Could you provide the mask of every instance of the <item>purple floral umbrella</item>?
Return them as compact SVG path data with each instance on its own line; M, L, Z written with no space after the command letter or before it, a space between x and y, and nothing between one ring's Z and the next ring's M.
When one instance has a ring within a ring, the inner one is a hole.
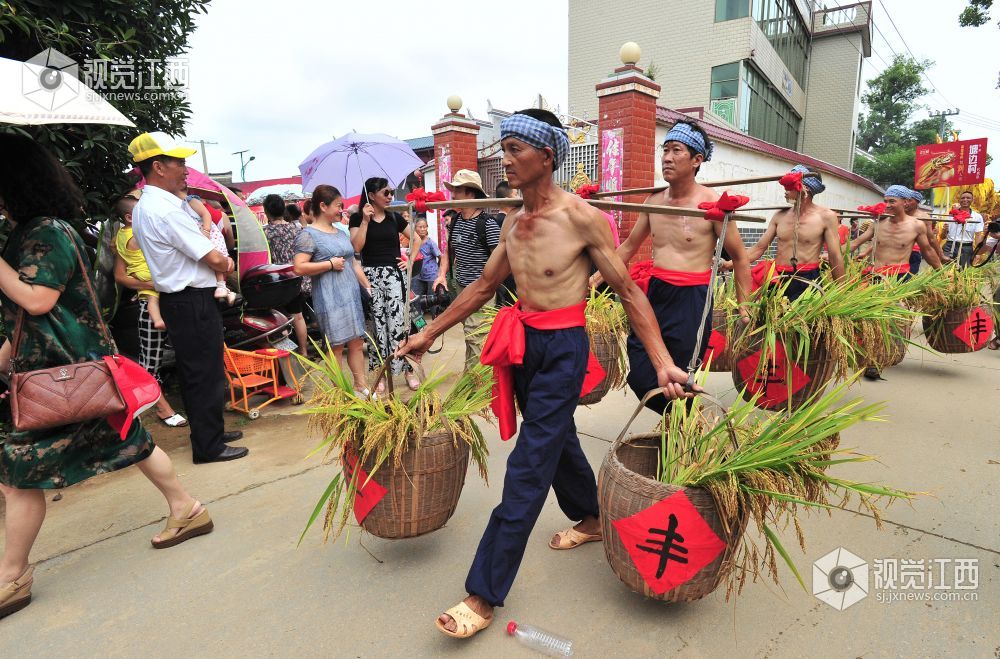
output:
M387 179L393 187L398 187L410 173L423 166L423 162L405 142L384 134L362 134L353 132L317 148L299 165L304 193L311 193L317 185L324 184L335 186L346 198L362 192L364 181L371 177L379 177Z

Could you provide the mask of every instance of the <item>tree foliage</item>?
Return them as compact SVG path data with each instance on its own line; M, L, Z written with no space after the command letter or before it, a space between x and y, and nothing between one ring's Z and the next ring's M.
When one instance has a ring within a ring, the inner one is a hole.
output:
M994 0L969 0L968 5L959 15L959 22L962 27L978 27L984 25L990 18L989 10L991 9Z
M24 62L47 48L53 48L77 62L82 69L86 61L133 62L137 69L147 61L160 62L183 55L186 50L196 14L206 12L208 0L74 0L70 2L50 2L34 0L0 1L0 56ZM182 134L190 112L189 103L183 95L158 94L153 98L143 96L141 88L135 98L109 101L136 124L136 128L81 124L60 124L21 127L0 125L0 130L18 132L28 135L51 150L68 168L85 194L88 214L95 217L106 216L110 202L132 185L126 173L132 167L127 151L128 144L138 132L158 130L177 135ZM152 72L154 84L163 87L166 83L166 73L162 66L145 66L143 70Z
M854 168L856 172L869 178L883 186L895 183L910 184L914 179L915 146L934 142L940 125L937 118L925 118L913 121L913 114L925 108L918 102L928 91L923 84L923 74L933 63L926 60L920 61L900 55L881 74L868 82L868 87L862 98L867 110L859 118L857 146L871 155L872 159L856 157ZM951 131L951 123L945 122L945 132Z

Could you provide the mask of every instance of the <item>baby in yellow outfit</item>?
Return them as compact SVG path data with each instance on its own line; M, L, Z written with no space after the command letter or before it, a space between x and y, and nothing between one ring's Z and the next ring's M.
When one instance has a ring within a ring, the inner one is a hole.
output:
M124 225L116 235L116 250L126 264L126 274L142 282L152 282L151 272L142 252L133 236L131 212L126 212L123 218ZM140 290L138 294L140 298L146 298L148 312L155 328L161 330L165 329L165 323L160 312L159 293L154 290Z

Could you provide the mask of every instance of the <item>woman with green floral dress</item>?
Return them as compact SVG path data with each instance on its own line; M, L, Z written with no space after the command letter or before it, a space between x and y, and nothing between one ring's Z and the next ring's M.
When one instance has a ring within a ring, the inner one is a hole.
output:
M11 230L0 261L0 295L4 323L11 335L19 314L24 313L22 340L14 356L8 335L0 349L0 373L9 373L12 359L19 373L90 360L113 352L103 335L97 309L78 262L77 249L87 264L83 242L69 223L61 219L79 215L83 197L62 165L32 140L16 135L0 135L0 214ZM94 476L136 464L166 498L170 511L166 529L153 539L153 547L165 548L210 531L213 525L207 509L188 494L178 480L169 457L155 445L139 420L135 420L124 441L104 419L44 430L20 432L9 428L0 433L0 493L4 494L6 539L0 566L0 619L30 603L33 569L27 559L45 515L44 490L68 487Z

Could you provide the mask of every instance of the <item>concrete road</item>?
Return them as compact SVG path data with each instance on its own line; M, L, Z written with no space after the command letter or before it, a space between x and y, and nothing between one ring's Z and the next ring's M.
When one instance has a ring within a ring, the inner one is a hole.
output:
M63 499L52 503L32 558L38 565L32 605L0 623L0 657L181 656L322 656L339 657L532 656L502 631L509 619L536 624L573 639L578 656L785 657L1000 656L1000 524L997 513L1000 448L996 409L1000 399L1000 354L988 351L951 358L912 351L904 363L886 373L887 382L862 383L854 391L868 400L887 400L886 421L845 432L844 444L881 457L881 461L839 469L842 475L931 493L911 505L895 504L885 514L885 530L878 532L871 518L843 511L806 517L807 552L799 552L792 532L783 537L809 587L813 561L841 545L874 565L875 559L977 559L978 587L973 590L891 591L938 600L881 602L873 587L868 598L840 612L803 591L782 564L780 588L769 582L748 584L741 596L727 603L721 591L693 604L668 605L644 599L628 590L609 569L599 542L568 552L555 552L545 546L552 533L568 525L551 496L540 517L513 590L493 627L469 642L447 639L432 626L436 614L462 599L464 578L490 510L499 499L505 460L514 443L502 443L490 427L490 488L471 471L458 510L445 528L422 538L389 542L354 532L336 544L323 545L317 528L295 546L308 515L334 470L305 455L316 443L294 407L275 406L262 418L249 424L233 414L232 426L244 429L250 458L224 464L192 466L185 434L156 425L154 435L173 458L184 483L211 508L216 532L168 550L154 551L148 541L162 526L163 502L135 468L104 476L62 491ZM632 395L614 391L600 404L576 413L583 445L596 470L635 403ZM437 363L460 363L461 338L450 332ZM732 399L729 376L711 375L708 389ZM656 417L645 411L636 424L638 432L652 427ZM956 595L977 600L943 601Z

